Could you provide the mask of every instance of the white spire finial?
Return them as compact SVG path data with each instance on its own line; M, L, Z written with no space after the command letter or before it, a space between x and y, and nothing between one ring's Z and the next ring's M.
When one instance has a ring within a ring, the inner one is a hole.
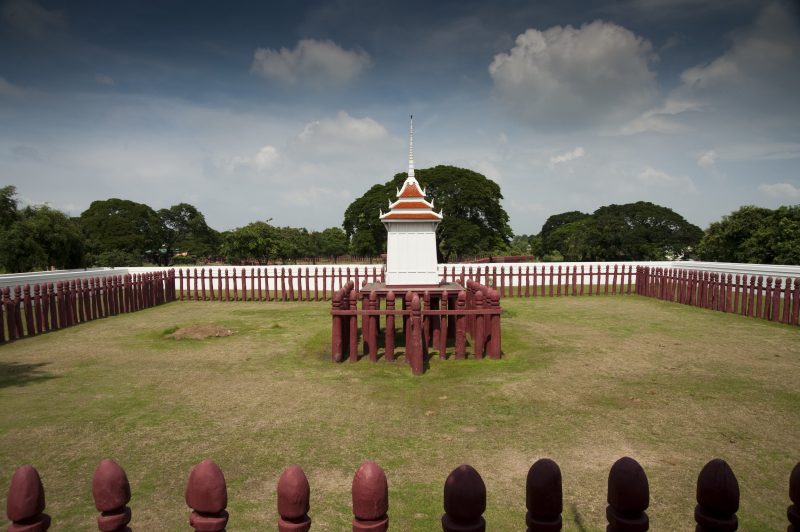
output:
M415 179L414 169L413 148L413 115L410 115L410 129L409 152L409 156L408 179Z

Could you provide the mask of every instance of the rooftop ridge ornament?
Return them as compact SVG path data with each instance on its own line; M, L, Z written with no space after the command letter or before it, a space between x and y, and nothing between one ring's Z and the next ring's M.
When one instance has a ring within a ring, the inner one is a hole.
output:
M410 115L410 122L409 145L409 151L408 174L408 180L415 180L414 164L413 151L413 115Z

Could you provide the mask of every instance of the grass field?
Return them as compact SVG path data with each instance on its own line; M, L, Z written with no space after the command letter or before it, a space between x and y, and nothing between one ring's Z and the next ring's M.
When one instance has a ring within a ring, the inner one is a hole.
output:
M785 530L789 472L800 457L800 331L796 328L632 296L503 300L503 360L433 361L424 377L413 378L406 363L331 364L329 303L175 303L129 315L121 315L0 347L0 488L5 492L14 469L24 463L34 464L42 475L54 530L92 530L95 526L90 477L99 459L111 456L125 468L131 483L134 530L186 530L189 513L182 498L190 468L205 457L219 463L228 481L230 530L262 530L275 528L275 483L284 467L295 462L304 468L311 484L313 530L349 530L351 477L364 459L374 459L386 470L390 487L390 523L393 530L437 530L442 512L442 487L449 472L460 463L470 463L481 473L489 491L486 516L489 530L524 529L524 482L529 466L540 457L554 458L563 470L565 530L604 530L607 471L624 454L638 459L649 476L651 530L692 530L696 475L713 456L729 461L741 487L741 530ZM231 337L174 341L166 333L192 324L220 324L235 331Z

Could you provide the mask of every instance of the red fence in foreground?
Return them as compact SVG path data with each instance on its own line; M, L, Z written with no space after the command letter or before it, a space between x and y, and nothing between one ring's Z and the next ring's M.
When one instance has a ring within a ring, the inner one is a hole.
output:
M637 267L636 290L637 294L673 302L794 325L798 325L800 310L800 278L785 278L757 275L735 275L686 269L666 268Z
M0 343L32 336L120 313L133 312L174 300L174 271L107 276L37 284L3 288L0 321Z
M331 295L351 281L359 288L365 282L385 282L384 267L315 267L249 267L177 269L176 286L180 300L229 301L327 301ZM498 290L501 297L558 297L562 296L631 294L636 277L636 267L632 265L552 265L499 267L495 265L455 266L443 265L441 279L445 282L455 282L461 279L475 281Z
M489 358L498 359L501 355L500 296L498 291L467 279L466 290L433 289L420 293L408 291L401 297L396 297L395 292L357 291L352 280L335 293L332 299L332 345L331 354L333 362L341 362L345 354L349 354L349 362L356 362L359 358L359 329L363 342L362 354L374 362L378 360L379 347L384 347L384 358L388 361L395 361L396 335L398 327L404 340L404 354L415 376L424 373L424 359L432 349L437 351L440 359L447 358L448 343L452 343L454 359L466 359L467 334L471 341L474 359L482 359L485 353ZM381 316L385 318L382 335L381 330ZM361 300L361 310L357 305Z
M609 472L606 515L608 532L637 532L649 530L650 522L646 510L651 505L648 479L642 466L633 458L623 457L614 463ZM737 530L740 490L736 476L725 460L713 459L704 466L697 478L694 517L697 532L728 532ZM229 516L226 482L222 470L212 460L203 460L189 474L184 499L190 510L188 524L197 532L222 532L235 517ZM464 464L453 470L444 482L442 532L483 532L488 527L483 515L487 506L487 491L480 474L471 466ZM521 497L519 507L519 528L527 527L528 532L551 532L561 530L563 504L561 471L555 461L545 458L534 463L527 473L525 499L527 513L523 514ZM355 473L352 483L352 531L357 532L383 532L389 529L388 479L383 469L375 462L365 461ZM113 460L103 459L95 470L91 485L99 531L125 531L132 518L130 485L124 470ZM11 522L9 532L36 532L48 530L52 519L46 514L44 489L38 471L28 464L16 470L11 480L7 502L7 515ZM272 522L263 524L263 529L275 527L281 532L308 532L313 524L309 515L311 488L304 471L294 464L283 471L276 485L277 514ZM788 532L800 532L800 461L792 470L789 480ZM439 527L431 522L431 530ZM686 530L693 528L687 521Z

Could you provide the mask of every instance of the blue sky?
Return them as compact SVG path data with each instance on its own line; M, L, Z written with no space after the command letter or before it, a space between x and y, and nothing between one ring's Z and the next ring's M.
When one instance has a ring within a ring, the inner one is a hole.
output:
M214 228L225 230L257 220L316 229L340 225L345 207L374 183L383 183L406 168L408 115L415 114L415 157L418 169L444 163L471 168L499 182L515 233L536 233L549 215L574 209L590 212L605 204L646 200L668 206L702 227L746 203L769 207L800 202L800 19L794 2L686 0L435 2L365 0L322 2L112 2L1 0L0 5L0 184L15 184L24 203L46 203L77 216L92 200L120 197L162 208L184 201L196 205Z

